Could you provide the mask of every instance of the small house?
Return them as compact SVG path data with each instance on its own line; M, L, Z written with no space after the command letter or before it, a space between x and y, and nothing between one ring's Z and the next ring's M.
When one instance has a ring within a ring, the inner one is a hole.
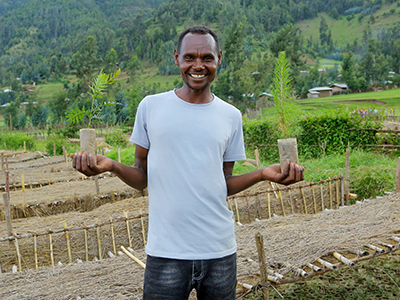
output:
M329 87L316 87L309 90L309 94L315 95L315 92L318 92L318 97L329 97L333 95L333 89ZM314 98L318 98L316 97L311 97Z
M335 83L330 85L330 87L331 87L333 91L332 91L334 95L337 94L347 93L348 92L348 88L347 84L341 83Z

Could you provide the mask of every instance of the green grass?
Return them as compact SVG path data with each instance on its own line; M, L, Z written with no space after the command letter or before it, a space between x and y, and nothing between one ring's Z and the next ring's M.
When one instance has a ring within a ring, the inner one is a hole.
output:
M325 111L339 108L343 106L347 107L351 109L358 108L373 108L377 107L379 111L380 110L388 109L393 108L396 112L400 112L400 89L393 89L389 90L385 90L377 92L373 92L359 93L343 95L337 95L330 97L326 97L310 99L300 99L297 103L301 105L301 109L307 111L317 111L321 112ZM380 103L367 102L366 100L376 100L380 102ZM357 102L363 100L366 102ZM270 112L273 108L269 108ZM270 114L272 113L265 110Z
M40 84L39 83L38 88L40 87L40 89L38 89L38 98L46 101L47 100L51 99L51 97L61 89L63 88L63 84L59 82L54 82L56 83L46 83Z
M319 68L321 69L334 68L335 65L338 65L340 70L340 66L342 63L342 61L340 61L332 59L328 59L322 58L324 59L320 59L319 64Z

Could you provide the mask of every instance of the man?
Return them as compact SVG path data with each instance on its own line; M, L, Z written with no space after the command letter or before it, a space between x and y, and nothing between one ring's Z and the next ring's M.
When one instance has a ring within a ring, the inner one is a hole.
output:
M146 97L139 106L132 135L130 141L136 144L134 167L124 165L102 156L98 155L98 165L90 156L90 167L86 163L86 154L80 152L73 155L73 167L87 175L93 175L110 170L129 185L140 190L148 186L149 198L149 223L148 242L146 247L147 259L144 284L144 299L169 299L173 300L186 299L193 288L197 291L198 299L235 299L236 283L236 246L232 213L227 206L226 197L241 191L262 180L269 180L283 184L289 184L303 180L303 168L294 163L288 163L281 174L279 163L244 175L232 176L235 161L245 159L241 114L237 109L211 93L210 86L215 78L218 67L221 63L222 53L219 48L217 35L211 30L202 26L195 26L185 30L180 36L177 49L174 53L175 63L180 67L183 84L182 88L164 93Z

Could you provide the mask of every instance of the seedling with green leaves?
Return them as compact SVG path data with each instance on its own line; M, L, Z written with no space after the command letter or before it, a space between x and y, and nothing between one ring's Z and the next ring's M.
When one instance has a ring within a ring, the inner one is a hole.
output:
M101 71L97 77L89 87L91 91L87 92L91 97L91 108L87 110L84 106L81 108L71 109L67 116L68 121L74 124L77 124L81 122L85 116L88 118L88 128L91 128L92 119L97 117L96 116L100 113L104 107L116 105L116 102L97 102L96 100L103 97L106 92L107 87L112 85L118 78L121 70L120 69L115 72L110 74L106 74Z

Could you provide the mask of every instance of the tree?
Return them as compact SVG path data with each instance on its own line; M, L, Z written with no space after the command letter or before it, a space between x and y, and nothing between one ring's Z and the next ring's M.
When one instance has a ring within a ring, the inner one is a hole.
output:
M125 69L130 78L128 80L134 82L136 77L141 69L141 64L139 60L138 56L133 56L128 62Z
M91 84L92 79L92 75L98 65L99 60L98 55L98 48L96 40L93 36L88 36L87 40L84 45L80 47L80 51L76 52L72 57L70 65L73 69L76 76L80 79L88 86Z
M115 72L118 68L117 64L118 60L118 56L116 51L112 48L111 49L107 54L104 59L104 72L107 73L111 73Z
M350 90L355 90L358 88L357 81L354 68L355 60L353 53L350 50L345 56L343 60L342 67L342 79L348 86Z

